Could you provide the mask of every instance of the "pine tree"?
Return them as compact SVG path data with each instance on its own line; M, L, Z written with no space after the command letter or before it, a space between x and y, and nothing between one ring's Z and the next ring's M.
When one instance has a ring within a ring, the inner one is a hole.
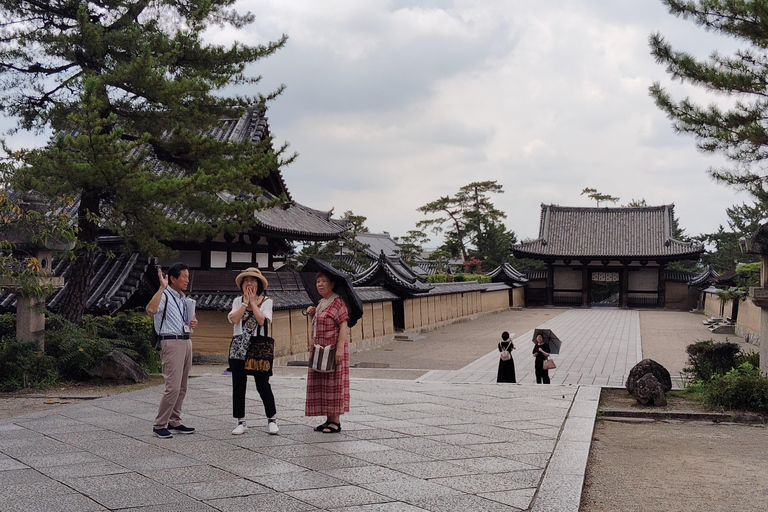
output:
M620 198L598 192L597 189L591 188L584 188L581 193L581 195L586 195L590 198L596 201L597 207L599 207L601 202L610 202L614 203L618 202Z
M768 56L765 51L768 40L768 4L763 0L706 0L690 1L662 0L671 14L693 22L706 30L739 40L745 46L731 55L723 55L715 51L704 61L688 53L674 50L669 42L658 32L650 36L651 53L673 79L699 86L717 94L728 96L736 100L730 108L722 108L714 104L702 106L687 98L677 102L657 81L650 88L650 93L657 105L672 121L676 132L694 135L698 148L706 152L723 154L733 163L732 168L709 168L710 175L721 183L748 191L763 202L762 189L765 178L765 162L768 156L768 102L765 98L768 91Z
M429 239L423 231L417 230L409 230L405 236L393 238L397 244L399 256L409 265L414 266L416 257L421 255L423 251L423 244L427 243Z
M239 14L231 8L236 0L111 0L97 3L84 0L0 0L0 21L4 30L0 39L0 112L17 118L19 129L52 130L56 135L47 147L20 152L13 187L37 190L52 198L66 196L79 200L77 257L72 267L60 312L69 320L79 321L86 303L100 229L122 236L142 252L163 256L169 251L159 241L176 239L201 240L223 232L237 233L247 227L255 208L263 207L255 179L279 167L285 147L273 151L269 137L257 143L222 142L209 135L223 118L239 118L247 107L263 109L266 102L281 92L282 88L267 95L231 96L223 89L238 85L255 86L260 78L246 75L246 66L281 49L286 39L264 45L250 46L237 42L227 46L205 43L203 33L214 25L241 29L254 19L251 14ZM237 201L221 201L218 195L227 190L237 194Z
M460 188L455 196L445 196L416 209L426 215L436 215L436 217L418 222L416 227L420 229L429 228L437 234L445 231L445 239L444 248L454 256L461 256L464 262L469 259L469 252L472 245L479 249L477 245L479 240L489 243L486 239L489 234L493 236L499 234L499 230L490 228L501 224L502 219L506 218L506 214L495 207L487 195L491 193L503 193L503 187L495 181L474 182ZM483 253L481 259L486 258Z

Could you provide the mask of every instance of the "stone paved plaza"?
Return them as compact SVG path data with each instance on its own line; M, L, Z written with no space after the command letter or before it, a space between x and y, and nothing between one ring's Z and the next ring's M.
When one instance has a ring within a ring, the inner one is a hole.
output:
M520 334L515 356L520 384L495 384L496 350L459 370L433 370L402 379L352 378L352 411L342 417L342 434L324 434L311 431L320 420L303 416L306 379L288 374L275 375L272 381L277 401L280 435L269 436L262 421L250 421L251 429L243 436L232 436L231 384L228 376L212 375L193 378L184 406L184 422L197 428L196 434L165 439L155 438L150 430L162 389L154 387L0 421L0 511L32 511L151 510L155 511L240 510L299 511L578 511L601 385L620 384L628 370L641 357L639 324L636 310L555 310L541 325L552 329L564 342L551 386L533 385L530 331ZM496 337L504 316L496 315L447 327L438 336L466 336L467 332ZM251 419L261 417L262 407L254 388L250 385L247 410Z

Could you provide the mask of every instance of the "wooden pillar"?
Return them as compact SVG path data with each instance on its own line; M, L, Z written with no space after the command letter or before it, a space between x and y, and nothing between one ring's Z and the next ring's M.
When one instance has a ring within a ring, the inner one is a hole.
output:
M590 281L589 276L588 260L584 260L586 261L581 261L582 265L582 307L585 307L589 305L589 285Z
M666 262L659 262L658 273L658 307L662 308L666 307L665 306L666 284L665 277Z
M547 305L553 305L554 276L554 267L553 263L547 262L547 283L546 287L547 293Z
M620 279L621 284L620 289L620 303L622 308L628 308L628 278L629 274L628 267L630 262L622 262L622 269Z

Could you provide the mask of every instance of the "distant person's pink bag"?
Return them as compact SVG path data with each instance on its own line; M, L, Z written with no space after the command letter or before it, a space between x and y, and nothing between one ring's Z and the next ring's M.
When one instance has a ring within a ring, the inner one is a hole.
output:
M500 353L500 359L504 361L507 361L511 359L511 357L512 341L510 340L507 345L507 347L502 349Z
M543 365L542 366L543 370L551 370L556 368L556 365L553 359L547 358L547 359L543 361Z

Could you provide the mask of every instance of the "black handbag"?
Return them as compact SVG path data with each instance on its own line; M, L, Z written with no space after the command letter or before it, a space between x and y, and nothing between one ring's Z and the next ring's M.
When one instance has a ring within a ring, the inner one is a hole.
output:
M245 372L248 375L266 374L272 376L272 371L274 355L274 339L268 336L268 322L265 320L265 324L262 328L264 334L258 334L251 336L247 347L244 366Z

